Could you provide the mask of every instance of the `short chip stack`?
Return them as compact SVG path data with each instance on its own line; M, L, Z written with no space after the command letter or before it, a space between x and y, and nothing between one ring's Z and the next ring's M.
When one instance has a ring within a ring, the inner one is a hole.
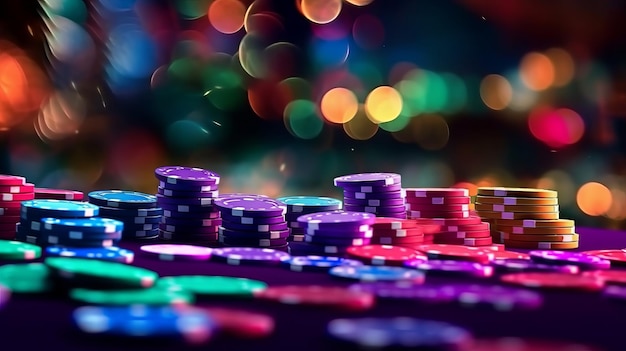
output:
M376 218L374 214L363 212L345 211L337 210L303 215L297 218L299 225L305 232L305 242L290 242L291 255L344 256L350 246L361 246L370 244L372 233L372 226Z
M432 230L439 231L439 226L420 225L414 220L385 217L377 217L373 225L373 235L371 240L371 244L390 245L412 248L419 245L424 244L426 231L432 235Z
M401 187L401 175L393 173L364 173L342 176L338 177L334 179L334 185L343 188L344 200L344 211L365 212L371 213L381 217L406 218L404 198L405 194Z
M115 190L98 190L88 193L88 199L90 203L99 206L99 212L101 217L109 218L118 220L124 223L123 234L122 239L126 241L138 241L153 240L158 238L158 227L163 211L161 208L157 207L157 201L156 196L135 191Z
M98 206L90 203L61 200L38 200L22 201L21 208L20 222L17 226L16 236L17 240L26 242L44 247L53 246L76 247L110 247L122 238L123 223L114 220L97 217L99 210Z
M485 220L489 221L492 225L492 235L497 242L504 243L506 247L525 249L554 249L558 250L578 248L579 238L575 231L575 225L573 220L559 218L558 195L556 191L544 189L491 187L479 187L475 207L478 214Z
M288 239L290 241L301 242L305 241L305 237L306 233L297 220L298 217L308 214L338 210L342 210L342 201L333 198L313 196L287 196L276 199L286 205L287 211L285 216L291 233Z
M84 197L84 193L80 191L61 189L49 188L45 188L35 187L34 190L35 195L35 199L49 199L64 200L83 201Z
M425 242L432 238L432 242L436 244L446 244L470 246L484 246L491 245L492 241L489 223L481 221L480 217L473 215L469 209L471 200L468 190L463 188L406 188L406 206L408 218L415 220L419 225L439 226L439 228L430 230L425 236Z
M161 238L169 241L194 243L214 246L218 245L218 228L221 223L219 209L213 204L219 193L220 176L216 173L200 168L177 166L166 166L155 169L155 175L159 182L157 198L158 205L163 208L162 220L159 226Z
M26 182L25 177L10 175L0 175L0 239L14 239L16 232L16 225L20 220L20 205L22 201L30 200L34 199L34 185Z
M243 247L266 248L284 251L288 251L288 244L287 239L290 233L285 217L287 209L283 203L265 196L235 196L215 199L215 205L221 213L222 222L218 229L218 240L221 246L232 247Z

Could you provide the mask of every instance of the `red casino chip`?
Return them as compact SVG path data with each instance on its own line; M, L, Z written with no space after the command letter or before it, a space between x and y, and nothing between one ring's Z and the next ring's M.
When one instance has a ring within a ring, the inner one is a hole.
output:
M461 210L459 211L432 210L431 210L408 210L407 213L408 218L414 219L425 218L444 218L448 219L449 218L453 219L468 218L470 217L470 212Z
M584 276L588 276L595 277L601 279L606 283L611 284L615 284L626 285L626 270L599 270L595 271L586 271L581 274Z
M458 245L473 246L478 247L487 246L492 244L492 237L472 238L452 238L448 239L442 238L438 235L435 235L434 242L438 244L445 244Z
M302 286L275 286L259 291L254 294L256 298L280 302L285 304L298 305L308 305L333 307L351 310L365 310L371 308L374 303L374 295L370 293L351 290L340 287L318 286L314 285Z
M34 184L30 183L27 183L23 185L13 185L15 186L7 185L0 185L0 193L33 193L34 189Z
M415 250L403 247L388 245L367 245L363 246L352 246L347 249L347 253L350 257L361 261L367 264L372 265L403 266L406 261L413 259L422 259L426 260L426 257L418 254Z
M373 233L374 237L380 236L391 237L399 237L397 238L406 237L417 237L415 236L423 237L424 231L420 228L413 228L409 229L375 229Z
M416 249L426 254L429 258L436 259L462 260L476 262L486 264L494 259L494 254L492 251L477 247L443 244L429 244L427 245L423 245L416 247Z
M46 199L67 200L80 201L84 199L84 193L79 191L61 189L43 188L35 188L34 191L36 199Z
M414 218L413 220L417 221L418 224L439 225L444 227L447 226L457 225L455 226L467 225L480 224L482 221L481 217L474 215L466 218Z
M496 259L530 259L530 257L528 254L524 253L509 251L503 250L501 251L494 251L495 260Z
M412 197L424 198L425 197L469 197L469 190L464 188L404 188L407 198Z
M274 320L271 316L237 309L217 307L207 307L202 309L208 313L216 322L220 331L237 337L248 338L256 338L265 337L273 333L275 326Z
M530 272L528 273L519 273L507 274L500 277L501 281L506 283L523 286L531 288L550 289L567 289L572 290L599 291L604 288L605 282L602 278L594 276L585 275L577 275L565 273Z
M446 231L452 232L463 231L490 231L491 227L489 223L487 222L481 222L477 224L455 225L442 226L441 230L445 232Z
M468 196L430 196L426 197L409 197L405 198L406 203L416 204L423 205L462 205L464 204L469 205L471 202L471 198Z
M436 204L417 204L407 201L406 206L406 210L425 211L470 211L469 204L440 204L442 205Z
M491 237L491 231L444 231L437 233L436 237L443 239L449 239L454 240L452 239L475 238L482 238Z
M411 244L416 245L424 242L424 235L419 236L395 237L379 236L375 236L371 238L371 243L373 244L390 245L394 245L398 244L400 246L405 246L401 244Z
M539 340L525 339L514 337L502 337L504 338L490 339L475 339L469 347L463 350L472 351L600 351L597 349L586 345L554 340Z
M389 230L406 229L417 228L418 224L416 221L407 219L402 219L387 217L376 217L375 222L371 227L375 230Z

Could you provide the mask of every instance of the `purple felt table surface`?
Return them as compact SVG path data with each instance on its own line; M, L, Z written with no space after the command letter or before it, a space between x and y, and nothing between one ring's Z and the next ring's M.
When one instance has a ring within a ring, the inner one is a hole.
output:
M454 304L432 305L404 300L391 301L379 299L373 309L363 312L353 312L312 307L287 305L249 300L231 300L199 301L200 305L238 307L271 315L276 319L275 333L267 338L242 340L224 336L217 337L206 346L194 347L175 342L170 343L145 341L95 340L75 332L71 323L71 313L78 304L62 297L46 296L14 296L0 311L0 340L3 350L62 350L66 351L105 350L193 350L204 349L233 351L238 350L326 350L331 349L325 335L326 325L330 320L341 317L390 316L410 316L445 321L465 327L481 338L511 336L564 340L589 344L601 350L624 350L622 318L626 315L626 304L604 298L601 293L567 292L547 291L542 293L545 299L544 306L538 310L505 312L482 308L469 308ZM280 266L273 267L235 266L213 262L162 261L141 255L138 249L139 244L122 244L136 252L135 265L152 269L162 276L173 275L201 274L235 276L262 280L270 285L297 284L339 285L348 286L353 282L337 280L324 273L316 272L294 272ZM626 248L626 232L584 228L579 229L582 250ZM452 282L454 278L429 277L431 282Z

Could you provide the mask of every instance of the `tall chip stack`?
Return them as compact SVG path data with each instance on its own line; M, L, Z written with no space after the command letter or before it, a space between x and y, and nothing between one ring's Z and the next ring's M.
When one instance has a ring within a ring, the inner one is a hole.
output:
M288 252L289 248L287 238L291 234L285 218L287 209L285 205L277 200L262 196L243 196L221 197L215 200L215 206L220 210L222 221L218 229L218 240L221 246L230 247L264 248Z
M372 229L376 216L370 213L337 210L335 211L319 212L311 214L303 215L297 218L300 228L302 228L305 234L305 242L290 242L291 255L343 256L345 256L349 247L354 246L362 246L370 244L373 231Z
M344 211L365 212L372 213L379 217L406 218L405 205L405 194L401 186L401 175L393 173L363 173L342 176L334 178L334 185L343 188L344 202Z
M16 234L16 225L20 220L20 210L21 202L34 199L34 185L26 182L26 178L20 176L8 175L0 175L0 239L13 239Z
M214 246L218 246L218 228L221 222L219 209L214 205L214 201L219 195L220 176L212 171L195 167L173 166L165 166L155 169L155 175L159 182L157 198L158 205L163 208L162 220L159 226L161 239L169 241Z
M314 196L287 196L276 199L286 205L287 209L285 217L291 232L288 240L295 242L303 242L306 238L306 234L304 229L300 227L300 223L296 220L299 216L320 212L333 211L342 209L342 201L333 198Z
M407 217L414 220L421 225L440 226L436 229L430 229L424 235L424 241L439 244L461 245L468 246L487 246L492 244L490 229L489 223L482 221L480 217L472 214L469 209L471 201L468 189L460 188L405 188Z
M553 249L557 250L576 249L579 245L579 236L575 232L575 224L573 220L559 218L558 194L555 190L526 188L488 187L479 187L475 204L475 208L479 216L491 223L494 241L501 243L510 248L529 249Z
M163 211L161 208L157 207L157 198L153 195L135 191L115 190L99 190L88 193L88 199L90 203L99 206L99 212L101 217L109 218L118 220L124 223L124 226L122 239L126 241L148 241L158 239L158 227Z

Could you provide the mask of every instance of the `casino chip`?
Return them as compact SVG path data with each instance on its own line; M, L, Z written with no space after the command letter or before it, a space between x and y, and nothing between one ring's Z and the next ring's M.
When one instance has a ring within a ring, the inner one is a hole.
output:
M405 194L401 187L401 175L393 173L364 173L342 176L334 179L335 186L342 187L344 191L344 210L351 212L366 212L381 216L396 218L406 218L404 203Z
M0 285L0 308L2 308L9 300L11 295L11 291L6 287L1 284Z
M222 262L233 265L251 264L276 265L280 264L281 260L289 256L289 254L274 249L242 247L232 247L228 248L218 248L213 250L212 253L211 260L219 262Z
M139 192L119 190L102 190L98 191L93 191L88 194L89 202L101 206L116 208L152 208L156 207L156 198L155 196Z
M367 292L361 292L340 287L335 287L311 285L293 285L289 286L273 286L263 290L254 293L254 297L258 299L276 301L284 304L299 305L327 306L350 310L366 310L372 307L374 303L374 295Z
M542 306L543 302L543 297L536 292L527 290L494 285L460 284L449 284L441 289L453 291L457 296L457 301L464 306L475 307L486 305L494 308L500 311L510 311L516 309L536 309Z
M186 260L198 261L207 260L211 257L212 249L205 247L192 245L172 244L154 244L150 245L144 245L140 247L140 251L145 254L165 261Z
M195 167L173 166L163 166L155 169L155 176L166 185L172 184L177 185L194 187L203 186L219 185L220 181L220 177L217 173L204 169Z
M416 270L398 267L378 266L335 266L329 270L330 275L339 278L364 281L398 281L405 280L403 281L423 282L425 277L423 273Z
M428 257L433 259L456 260L460 260L476 262L486 264L493 260L495 255L492 251L482 249L478 247L471 247L455 245L437 244L431 244L429 245L421 245L417 247L417 250L425 253Z
M217 324L219 331L239 338L256 338L267 337L273 333L275 324L274 320L271 316L259 313L243 310L230 308L216 307L202 307L201 309L207 313Z
M589 251L585 251L581 253L597 257L601 259L610 261L612 266L626 266L626 251L622 250L593 250Z
M33 260L41 257L42 250L39 246L21 242L16 241L0 240L0 260Z
M589 255L582 253L567 252L555 250L537 250L529 252L529 254L531 259L536 262L551 264L570 265L575 265L583 269L609 269L611 261L600 258L600 257Z
M215 331L216 325L207 313L196 309L165 306L132 305L130 306L86 306L77 308L73 314L73 320L77 328L81 331L88 334L133 338L180 338L191 343L205 343Z
M104 287L111 288L115 287L126 288L145 288L153 286L158 278L158 274L150 270L121 263L78 258L58 257L47 257L44 262L51 270L53 275L59 279L73 286L88 287Z
M49 217L54 218L84 218L97 216L99 213L99 206L89 203L72 201L47 199L41 200L35 200L25 201L21 203L21 216L23 219L32 220Z
M415 250L408 249L403 247L387 245L367 245L363 246L352 246L347 249L347 255L370 265L389 265L402 266L407 261L415 259L426 260L426 257L418 254Z
M421 271L428 275L442 275L459 276L483 278L487 278L492 276L494 271L493 267L477 263L464 261L444 260L427 260L413 259L407 261L404 263L405 267L413 268Z
M471 351L599 351L598 349L584 345L561 341L547 340L532 340L513 337L502 337L504 338L492 339L475 339L467 349Z
M61 189L43 188L35 187L33 188L35 199L51 199L62 200L83 201L84 197L84 193L79 191Z
M32 294L45 293L51 290L53 285L50 276L50 270L44 263L27 263L23 264L7 264L0 267L0 285L7 287L12 293L19 294Z
M500 273L523 272L553 272L573 274L578 274L580 271L579 267L574 265L559 265L538 263L533 261L528 258L497 258L490 262L490 263L496 272Z
M96 290L80 288L71 290L69 295L73 300L88 304L107 305L176 305L185 304L189 305L194 303L195 297L192 292L183 290L173 290L157 287L153 287L146 289Z
M438 285L420 282L404 281L378 281L374 282L363 282L350 285L348 289L359 291L368 292L373 294L382 299L408 299L412 301L419 301L427 303L447 303L455 301L457 297L456 291L448 289L442 289L442 285Z
M134 253L130 250L117 247L105 247L101 248L97 247L91 248L72 248L66 247L52 246L46 248L45 252L46 256L53 257L69 257L100 260L119 262L129 264L133 262L134 258Z
M20 176L0 174L0 185L3 186L23 186L27 184L26 182L26 178Z
M339 257L327 256L318 256L310 255L308 256L293 256L284 258L281 262L284 266L289 268L290 270L299 272L302 271L318 271L327 272L330 268L338 266L360 266L364 264L359 261Z
M327 329L330 336L337 341L346 344L362 349L372 350L376 349L411 350L423 349L442 350L461 350L471 342L472 338L470 332L460 327L443 322L404 317L386 318L335 319L329 322Z
M525 286L530 288L551 289L565 289L572 290L599 291L604 288L604 280L595 276L588 276L560 273L535 272L533 273L516 273L506 274L500 277L500 280L505 283Z
M266 283L258 280L244 278L224 276L182 275L184 276L175 276L163 277L159 279L156 286L164 289L178 291L188 291L201 296L249 297L254 294L264 290L268 287Z

